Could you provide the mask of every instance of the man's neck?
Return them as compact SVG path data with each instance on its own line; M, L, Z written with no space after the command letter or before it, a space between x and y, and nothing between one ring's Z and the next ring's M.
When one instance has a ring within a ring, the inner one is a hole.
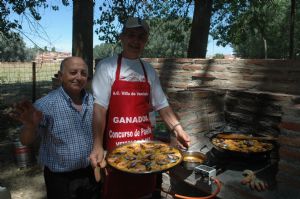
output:
M122 53L122 57L126 58L127 59L138 59L139 57L139 55L132 53L127 53L123 51Z
M73 97L70 96L74 104L79 105L83 104L82 103L82 97L80 96L74 96L76 97L72 96Z
M64 89L65 91L69 96L74 104L78 104L76 105L82 104L82 92L78 93L73 93Z

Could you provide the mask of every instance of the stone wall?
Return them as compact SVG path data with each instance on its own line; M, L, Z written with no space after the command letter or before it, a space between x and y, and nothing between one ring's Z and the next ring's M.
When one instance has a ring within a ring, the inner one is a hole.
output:
M151 58L143 59L151 63L157 71L160 77L161 83L169 98L171 104L176 112L182 117L185 127L190 128L192 132L207 130L207 125L202 122L208 118L219 121L218 117L223 114L226 123L231 125L238 124L239 130L243 130L247 131L252 130L263 132L264 131L277 135L279 131L278 126L285 111L287 106L291 105L291 98L298 98L300 94L300 61L282 60L253 60L235 59L231 60L219 59L214 60L200 59L189 59L185 58L177 59ZM223 101L223 108L217 108L220 112L214 117L212 113L206 115L210 110L212 106L220 107L220 101ZM193 122L198 123L198 128L196 126ZM200 127L199 122L203 124ZM300 115L294 116L299 117Z
M170 103L175 111L180 117L182 123L186 131L191 134L204 132L216 129L222 126L233 131L249 133L261 133L271 135L278 137L279 151L280 160L278 165L279 167L278 180L287 181L291 183L300 184L299 178L300 174L300 74L300 61L276 60L214 60L192 59L145 59L155 67L159 74L161 83L169 98Z
M179 59L147 58L145 60L151 63L159 72L159 73L163 87L169 90L184 90L192 88L209 87L217 89L240 90L254 90L270 92L283 93L299 95L300 93L300 60L293 61L287 60L259 60L235 59L231 60L223 59L210 60L204 59Z
M279 165L280 171L278 174L278 179L283 181L287 181L292 184L300 184L300 178L299 180L300 172L300 166L299 168L300 162L300 97L291 97L288 104L283 107L283 113L281 122L279 126L280 130L279 141L280 147L279 151L280 159Z
M169 92L168 95L170 104L179 117L183 127L190 134L192 134L201 132L205 132L224 126L224 93L221 93L203 90L199 91L186 90L186 91Z

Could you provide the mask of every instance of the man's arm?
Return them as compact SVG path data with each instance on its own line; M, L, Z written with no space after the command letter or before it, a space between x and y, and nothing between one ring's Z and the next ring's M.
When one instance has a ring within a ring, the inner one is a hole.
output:
M101 178L99 170L99 167L104 168L106 165L104 154L103 143L103 138L106 122L106 116L107 110L103 107L100 105L95 103L94 105L93 114L93 136L94 140L93 145L93 149L90 155L90 159L92 167L95 168L95 177L98 182Z
M103 107L100 105L95 103L94 105L93 116L93 136L94 138L93 149L90 155L90 158L91 164L94 169L95 178L98 183L101 179L101 177L100 168L104 168L106 165L104 154L103 143L103 137L105 128L106 120L106 114L107 110Z
M29 145L33 143L36 139L37 135L37 128L39 127L32 125L24 125L21 130L20 136L20 140L23 145Z
M15 110L11 115L14 119L19 120L23 125L21 130L20 139L21 143L24 145L28 145L32 144L35 140L37 136L37 131L40 120L41 122L42 116L42 112L38 111L32 104L32 103L28 101L24 101L19 103L14 106Z
M94 105L93 114L93 129L94 143L94 147L102 147L103 149L103 138L106 122L106 114L107 110L103 107L100 105L95 103Z
M163 120L169 128L175 135L177 139L181 145L187 148L190 144L190 138L189 136L183 129L175 114L169 105L167 107L160 109L159 112L160 115Z

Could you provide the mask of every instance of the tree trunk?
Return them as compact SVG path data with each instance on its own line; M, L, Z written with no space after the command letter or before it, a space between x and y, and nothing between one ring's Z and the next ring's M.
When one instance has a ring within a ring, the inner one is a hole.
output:
M209 31L210 27L210 20L212 12L212 6L213 0L194 0L195 3L193 17L191 32L190 41L189 39L188 55L186 55L190 58L205 58L206 56L207 47Z
M295 20L296 6L296 2L295 0L291 0L291 7L290 24L290 38L289 53L289 57L290 59L294 59L294 30Z
M89 68L89 77L91 78L93 75L93 0L73 0L73 27L72 50L72 56L78 56L83 58L87 64Z

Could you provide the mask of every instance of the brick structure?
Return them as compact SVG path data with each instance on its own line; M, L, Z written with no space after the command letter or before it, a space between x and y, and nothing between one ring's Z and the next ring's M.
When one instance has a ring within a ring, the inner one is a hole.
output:
M217 129L222 126L236 131L248 133L261 133L278 137L279 151L280 160L278 164L278 172L276 178L279 184L283 184L288 187L300 188L300 166L300 65L300 60L227 60L181 59L163 59L159 58L151 59L146 60L152 64L158 72L160 77L161 83L169 98L170 103L179 116L184 127L191 135L198 134L212 130ZM247 192L243 193L246 198ZM241 191L237 187L237 191Z
M199 88L208 87L216 89L235 90L249 90L300 95L299 85L300 87L300 60L258 60L236 59L231 60L227 59L218 59L214 60L200 59L191 59L183 58L179 59L147 58L145 60L151 63L159 72L163 87L168 90L184 90L194 88Z

